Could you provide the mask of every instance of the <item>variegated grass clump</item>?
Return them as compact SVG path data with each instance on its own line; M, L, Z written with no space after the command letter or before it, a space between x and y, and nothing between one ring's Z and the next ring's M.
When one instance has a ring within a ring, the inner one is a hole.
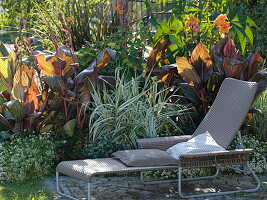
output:
M11 141L7 141L0 144L0 182L21 181L32 180L30 179L43 177L51 174L52 169L56 156L55 151L56 145L49 138L42 136L31 136L24 138L20 137L16 137Z
M136 148L136 139L140 138L155 137L159 136L162 134L181 134L181 131L179 127L179 122L186 116L187 110L186 108L177 103L170 103L170 99L174 96L167 97L167 89L165 90L158 91L156 82L152 81L150 82L146 81L142 83L142 77L133 78L129 81L125 81L123 74L117 71L116 78L116 85L114 90L109 90L106 88L97 88L92 96L93 100L93 107L89 122L89 131L90 139L94 141L103 139L107 139L115 143L125 145L129 145Z

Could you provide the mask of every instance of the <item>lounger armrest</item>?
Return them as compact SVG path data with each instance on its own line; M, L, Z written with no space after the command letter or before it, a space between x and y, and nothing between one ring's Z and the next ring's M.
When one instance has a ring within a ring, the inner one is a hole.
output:
M185 135L181 136L177 136L165 137L151 138L137 139L137 143L139 147L139 148L144 149L156 149L165 150L174 145L178 143L185 142L191 139L192 135Z
M243 164L248 162L250 153L252 153L255 151L252 149L237 149L235 150L215 151L213 152L199 153L187 155L181 155L179 159L179 167L186 168L194 168L209 167L216 166L221 165L219 166L232 165Z

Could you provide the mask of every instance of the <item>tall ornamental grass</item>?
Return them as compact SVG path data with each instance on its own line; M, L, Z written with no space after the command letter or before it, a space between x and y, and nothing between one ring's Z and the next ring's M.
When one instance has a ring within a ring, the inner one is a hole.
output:
M167 97L168 89L162 90L157 89L157 83L153 81L141 83L141 77L132 78L128 83L117 71L116 80L116 85L114 90L109 90L105 87L101 88L97 88L92 96L93 100L93 110L90 116L89 125L89 131L90 139L94 141L106 139L117 144L128 145L136 148L136 139L140 138L153 137L164 135L174 135L181 134L182 132L178 125L187 117L187 109L176 102L170 104L170 100L174 96Z

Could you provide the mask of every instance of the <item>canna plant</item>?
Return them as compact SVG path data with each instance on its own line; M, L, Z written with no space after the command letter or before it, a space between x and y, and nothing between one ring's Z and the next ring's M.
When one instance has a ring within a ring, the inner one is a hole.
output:
M55 53L39 52L34 52L31 47L29 38L23 38L20 34L20 41L23 46L31 55L30 59L22 60L21 47L16 43L15 50L9 53L1 46L0 71L0 122L4 124L8 128L11 133L24 132L37 134L51 131L57 127L64 130L67 135L72 136L76 127L82 129L85 119L86 111L82 109L82 104L91 100L91 93L94 87L99 81L98 71L106 67L110 60L115 57L116 52L110 49L106 49L96 57L96 59L83 71L76 75L76 69L80 66L77 62L77 57L74 52L70 34L66 30L66 35L68 39L66 46L59 46L54 39ZM100 78L108 82L113 78L107 77ZM25 64L30 63L31 68Z
M157 61L164 60L166 64L168 61L165 56L167 47L158 53L157 48L157 44L151 52L147 64L147 68L146 75L149 71L153 76L157 76L159 81L163 83L167 87L179 88L178 93L186 97L180 100L185 103L185 104L194 108L198 114L203 117L207 112L212 103L221 84L224 78L230 77L247 81L253 81L258 82L258 88L257 95L266 89L266 78L267 72L264 70L259 71L259 63L263 60L258 52L251 54L248 58L244 59L240 56L239 52L230 36L229 30L231 29L230 22L226 21L227 19L226 15L219 15L219 17L215 20L213 25L218 28L221 38L218 43L211 47L210 51L201 43L197 44L193 51L189 53L190 57L189 59L185 57L176 57L176 63L174 64L162 66L154 61L152 66L149 61L157 59ZM195 23L191 26L187 28L192 28Z
M0 76L1 91L0 96L0 106L2 111L0 114L0 121L12 132L20 132L24 131L30 132L35 131L34 129L40 126L46 126L44 122L42 125L39 124L39 119L44 111L47 102L45 100L45 93L40 92L40 88L37 86L36 81L34 77L34 68L29 68L19 59L20 55L16 48L16 52L10 52L7 58L0 58L0 67L1 71Z

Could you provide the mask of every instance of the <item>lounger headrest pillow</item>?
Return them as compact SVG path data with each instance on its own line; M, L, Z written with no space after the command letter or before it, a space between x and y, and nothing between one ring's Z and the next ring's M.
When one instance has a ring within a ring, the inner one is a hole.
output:
M173 158L171 155L164 151L156 149L138 149L136 150L130 150L118 151L112 154L114 156L120 160L125 164L129 166L141 167L142 166L160 166L173 165L177 165L178 163L177 159Z

